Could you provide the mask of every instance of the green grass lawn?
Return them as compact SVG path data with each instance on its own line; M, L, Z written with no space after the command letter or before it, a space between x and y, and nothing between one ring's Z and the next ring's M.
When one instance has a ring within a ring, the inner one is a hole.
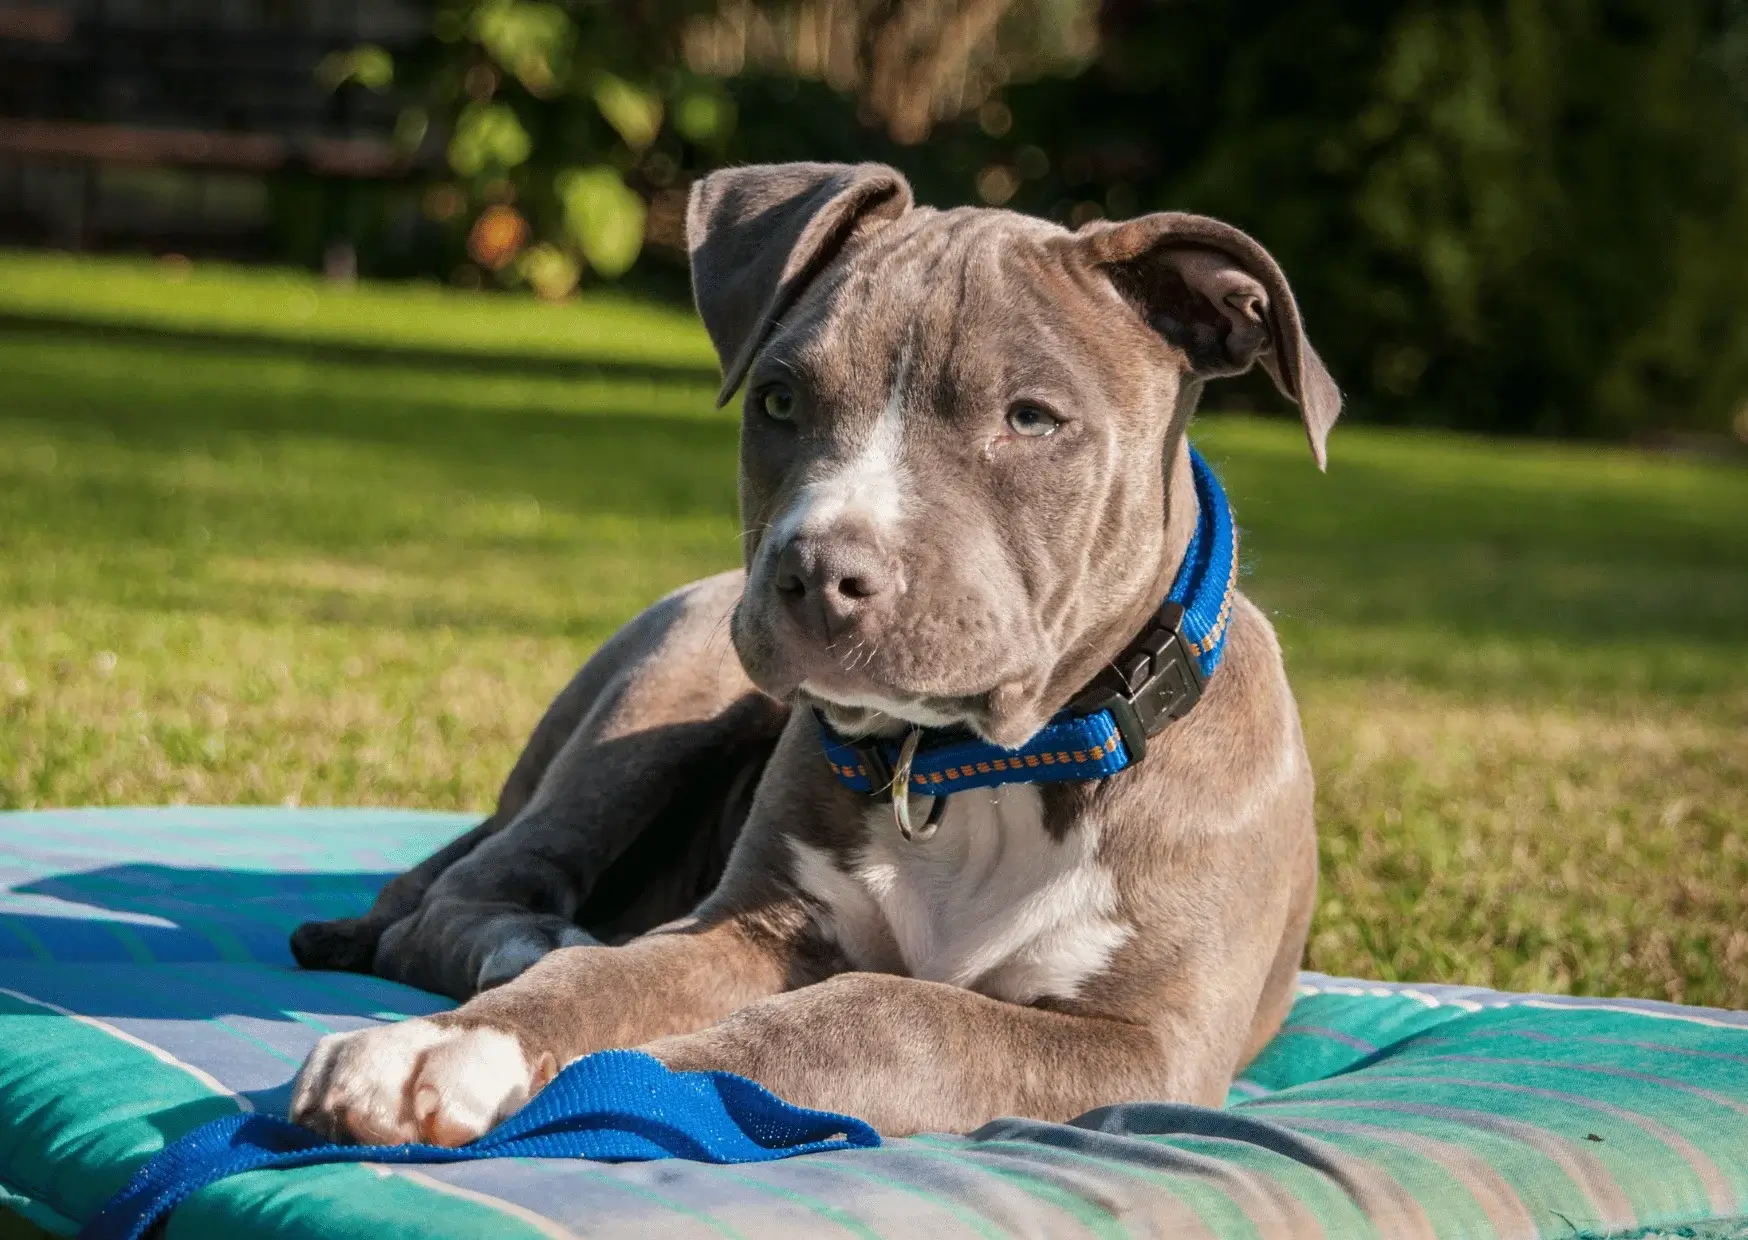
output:
M419 288L333 289L299 275L0 253L0 808L183 801L485 807L547 700L605 634L664 589L735 562L734 417L714 410L710 350L689 316L608 297L564 307ZM1271 611L1282 634L1319 777L1324 886L1308 964L1327 971L1748 1005L1748 470L1600 450L1341 428L1328 476L1315 473L1294 423L1211 416L1196 437L1227 478L1243 528L1248 590Z

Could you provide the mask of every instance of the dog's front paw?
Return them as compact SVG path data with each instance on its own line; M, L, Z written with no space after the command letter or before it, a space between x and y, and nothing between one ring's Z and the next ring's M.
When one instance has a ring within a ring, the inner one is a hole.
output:
M548 1054L531 1060L514 1035L489 1028L461 1028L424 1019L409 1019L392 1025L323 1037L304 1065L294 1085L290 1118L336 1140L382 1145L414 1142L453 1147L471 1142L518 1109L556 1074L556 1061Z

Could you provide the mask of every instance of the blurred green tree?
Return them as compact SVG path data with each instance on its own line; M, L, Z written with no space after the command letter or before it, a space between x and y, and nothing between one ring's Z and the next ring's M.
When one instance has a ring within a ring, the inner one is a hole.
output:
M410 147L440 143L446 175L426 189L423 210L449 231L453 279L519 285L561 297L582 281L623 277L677 290L685 185L723 161L882 158L905 169L927 201L1006 204L1075 223L1172 207L1219 214L1262 238L1292 275L1315 337L1361 418L1529 433L1623 436L1727 428L1748 406L1748 316L1737 310L1748 282L1748 0L1073 0L437 0L428 57L387 66L373 48L335 62L335 77L392 79L415 98L396 131Z
M448 175L425 195L425 214L450 228L454 258L465 248L470 260L452 273L463 282L527 283L543 294L559 297L589 276L615 280L633 267L648 240L678 249L686 183L699 172L787 126L783 102L761 114L754 134L741 135L734 86L744 76L825 83L827 110L849 120L840 140L814 153L817 158L852 158L867 140L914 144L940 119L957 116L1008 81L1016 65L1083 64L1092 51L1093 19L1079 0L480 0L439 0L428 53L400 66L383 64L380 48L333 57L331 83L392 76L413 98L398 128L410 146L440 139Z
M1362 417L1536 433L1619 435L1683 428L1726 429L1748 397L1748 192L1748 4L1682 0L1255 0L1239 7L1214 0L1110 0L1102 9L1099 63L1073 81L1044 80L1003 94L1005 141L995 144L978 184L1020 206L1071 220L1166 207L1207 211L1249 228L1282 259L1305 303L1313 332Z

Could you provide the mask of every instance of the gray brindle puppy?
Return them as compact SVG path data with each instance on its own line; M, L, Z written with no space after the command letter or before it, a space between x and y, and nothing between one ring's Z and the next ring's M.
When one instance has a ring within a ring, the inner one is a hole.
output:
M1063 1120L1112 1101L1154 1099L1218 1105L1234 1075L1277 1029L1292 1001L1316 883L1312 772L1272 627L1242 594L1231 598L1224 656L1193 709L1154 734L1143 759L1109 778L1022 783L915 801L916 821L900 832L893 803L846 787L821 737L894 738L953 727L1007 749L1024 744L1147 631L1177 574L1201 515L1185 431L1206 380L1262 365L1300 410L1318 466L1341 398L1306 338L1285 276L1257 242L1219 221L1171 212L1076 230L1001 210L916 208L903 177L887 167L795 164L721 170L694 186L686 226L698 309L723 362L723 402L744 385L740 488L746 568L683 587L633 620L592 657L541 720L488 821L388 887L365 919L301 927L293 945L304 965L367 970L468 1001L451 1013L323 1039L297 1077L292 1116L337 1138L466 1143L517 1109L568 1061L607 1047L641 1047L675 1069L721 1069L751 1077L793 1103L861 1115L885 1134L968 1130L1002 1114Z

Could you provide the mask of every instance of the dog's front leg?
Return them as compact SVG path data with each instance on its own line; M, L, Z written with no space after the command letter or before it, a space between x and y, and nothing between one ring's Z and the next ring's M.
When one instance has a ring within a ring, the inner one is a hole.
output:
M678 925L618 947L572 947L553 952L516 979L448 1013L324 1038L303 1066L292 1091L291 1118L335 1138L379 1145L416 1141L452 1146L472 1141L522 1105L568 1061L600 1049L632 1046L704 1028L755 999L778 992L793 980L796 963L782 950L786 937L769 906L757 915Z
M752 1078L797 1105L857 1115L890 1136L925 1131L966 1132L1000 1115L1065 1120L1102 1104L1141 1098L1195 1100L1208 1093L1221 1068L1197 1064L1190 1045L1168 1056L1162 1031L1131 1023L1012 1004L949 985L883 974L845 973L811 986L764 999L699 1032L662 1039L644 1048L675 1070L724 1070Z

